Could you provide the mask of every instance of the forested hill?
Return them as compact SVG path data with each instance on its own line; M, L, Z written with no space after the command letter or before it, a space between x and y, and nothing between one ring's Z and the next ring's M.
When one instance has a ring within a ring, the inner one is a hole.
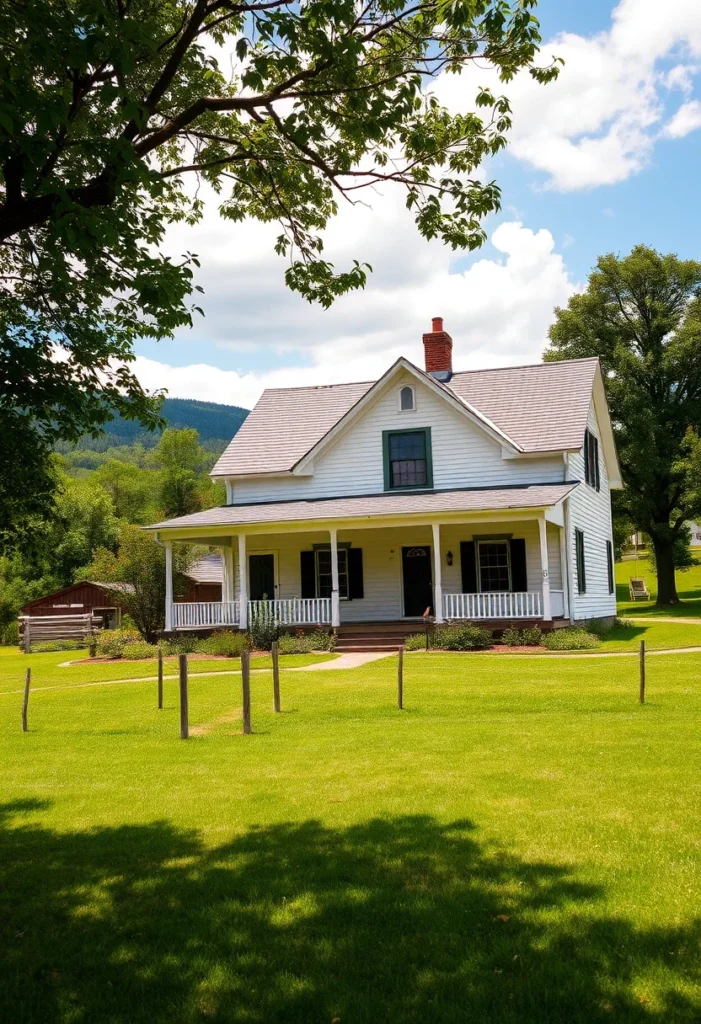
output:
M176 398L165 398L162 412L168 426L174 428L195 428L198 432L200 440L208 450L222 450L238 430L248 414L248 410L240 407L202 401ZM129 446L138 441L148 448L156 446L161 432L150 433L145 431L138 422L117 418L106 426L105 433L97 438L84 437L76 448L101 452L111 448L125 445Z

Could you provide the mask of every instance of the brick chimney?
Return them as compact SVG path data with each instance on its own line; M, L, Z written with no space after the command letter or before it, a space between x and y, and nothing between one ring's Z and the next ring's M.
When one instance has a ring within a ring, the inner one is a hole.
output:
M443 317L433 317L431 332L422 334L425 354L425 366L426 372L443 382L449 381L452 375L452 354L453 342L451 337L443 328Z

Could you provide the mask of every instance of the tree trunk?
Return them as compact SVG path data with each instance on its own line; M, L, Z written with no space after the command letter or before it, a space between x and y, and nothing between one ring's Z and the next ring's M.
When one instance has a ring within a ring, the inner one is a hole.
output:
M674 564L674 544L668 538L652 537L655 555L658 588L657 607L679 604L679 599L677 594Z

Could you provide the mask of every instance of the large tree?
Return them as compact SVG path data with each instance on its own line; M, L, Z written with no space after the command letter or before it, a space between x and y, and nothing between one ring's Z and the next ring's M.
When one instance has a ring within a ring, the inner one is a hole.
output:
M625 487L618 506L638 529L648 534L654 547L659 606L678 603L675 581L675 551L684 532L686 521L701 514L701 488L695 474L693 435L701 426L701 263L659 253L640 244L627 257L601 256L584 292L571 298L566 309L557 309L545 360L598 356L602 364Z
M402 188L421 234L459 248L476 248L485 239L481 219L499 207L499 187L474 173L484 160L502 148L510 123L508 102L488 91L466 88L461 112L451 113L430 96L429 81L443 72L459 73L473 63L495 67L504 82L523 68L542 83L556 75L557 62L538 68L539 26L532 13L536 0L242 0L21 0L0 5L0 432L41 458L58 437L68 441L97 430L116 412L154 426L159 413L129 368L136 337L165 338L191 321L194 255L172 260L158 252L168 223L198 219L203 206L186 180L197 174L221 194L221 214L235 222L250 217L282 225L275 249L288 257L287 285L326 306L340 293L364 285L367 267L359 261L337 271L324 257L321 233L340 200L354 202L362 189L392 183ZM31 512L31 477L20 494L0 485L0 518L7 528L21 520L23 496Z

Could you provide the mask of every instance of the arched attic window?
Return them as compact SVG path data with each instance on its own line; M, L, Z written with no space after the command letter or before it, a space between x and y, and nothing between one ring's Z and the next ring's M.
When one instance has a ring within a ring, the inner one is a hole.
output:
M409 385L401 386L399 393L399 411L414 411L416 407L415 398L415 390L413 386Z

